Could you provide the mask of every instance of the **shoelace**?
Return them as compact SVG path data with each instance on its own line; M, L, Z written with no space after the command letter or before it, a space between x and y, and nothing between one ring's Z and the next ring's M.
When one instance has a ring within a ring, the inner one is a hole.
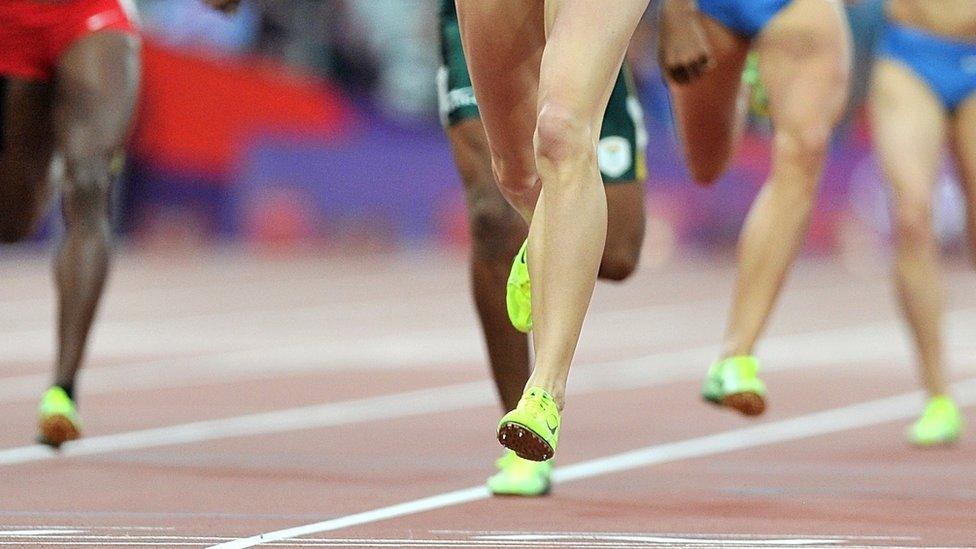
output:
M549 409L554 403L542 393L533 393L525 396L525 407L527 411L535 415L540 415L549 413Z

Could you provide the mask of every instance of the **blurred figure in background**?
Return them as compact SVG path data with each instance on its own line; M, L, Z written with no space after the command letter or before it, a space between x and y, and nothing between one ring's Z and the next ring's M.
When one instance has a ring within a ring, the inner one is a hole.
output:
M506 310L506 282L513 257L528 234L525 223L498 190L492 171L491 156L463 52L454 0L442 0L440 19L442 65L438 81L442 122L452 145L456 163L465 187L472 246L471 271L474 298L486 342L494 380L505 412L515 408L529 378L529 338L512 328ZM644 181L646 177L645 151L647 140L642 111L625 65L618 77L607 108L598 148L598 159L606 191L608 207L608 234L599 273L600 278L619 281L629 277L636 267L644 235ZM487 482L494 494L532 496L547 494L550 487L551 461L539 462L524 460L509 449L497 464L500 471Z
M922 381L930 399L921 418L908 430L909 441L920 446L955 442L961 434L962 421L959 409L948 395L942 342L943 284L938 264L939 246L933 226L933 196L942 160L943 148L948 140L966 198L968 235L972 253L976 253L976 4L970 0L947 0L941 3L924 0L890 0L887 7L888 22L883 34L869 99L875 144L884 172L891 183L895 240L895 279L902 307L915 340Z
M34 0L11 0L0 3L0 137L0 239L11 244L28 238L46 212L53 194L60 197L65 232L56 258L55 275L58 292L58 343L54 385L44 394L39 407L39 441L55 447L80 436L81 427L74 400L75 382L109 267L110 245L110 199L113 183L121 167L121 153L136 100L140 67L133 11L120 0L65 0L57 3Z
M260 14L261 29L257 49L263 55L283 61L289 66L312 72L321 72L330 64L331 58L328 40L331 36L331 28L339 2L335 0L291 0L287 3L276 0L262 0L257 4Z
M351 25L362 30L361 38L365 41L378 64L377 96L380 102L389 112L409 117L428 113L433 97L429 76L436 68L436 29L434 25L437 3L432 0L345 0Z
M146 37L164 45L191 49L195 52L218 52L218 54L247 51L254 46L262 15L255 4L246 1L239 7L234 7L235 17L229 18L211 9L199 0L137 0L141 22L141 29Z
M765 411L765 386L758 376L759 363L753 353L756 341L766 324L788 272L805 239L832 132L847 104L850 63L850 37L844 13L839 0L666 0L662 8L661 57L672 95L676 122L684 147L686 161L696 182L710 186L727 170L743 129L746 100L741 77L748 52L753 47L766 93L773 132L772 170L746 220L739 240L738 275L721 355L707 373L702 392L704 399L751 416Z

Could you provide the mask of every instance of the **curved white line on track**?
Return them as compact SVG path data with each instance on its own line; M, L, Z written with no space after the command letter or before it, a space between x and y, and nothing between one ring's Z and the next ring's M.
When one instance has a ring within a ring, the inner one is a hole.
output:
M900 395L804 415L793 418L681 441L657 445L557 468L553 476L555 482L572 482L659 464L707 456L873 426L914 417L922 401L923 394L917 391ZM486 487L480 485L306 525L269 532L238 540L214 545L210 549L240 549L412 515L487 499L491 497ZM966 406L976 404L976 378L953 384L952 389L960 404Z

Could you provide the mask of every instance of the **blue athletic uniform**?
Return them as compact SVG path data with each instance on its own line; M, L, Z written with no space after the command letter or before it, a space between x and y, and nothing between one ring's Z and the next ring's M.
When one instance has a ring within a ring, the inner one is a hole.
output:
M965 100L976 91L976 41L969 42L938 35L920 29L899 24L889 20L884 31L880 47L880 55L903 65L922 79L939 98L947 110L952 112Z
M793 0L697 0L698 7L701 12L707 15L738 35L750 39L755 38L780 11Z

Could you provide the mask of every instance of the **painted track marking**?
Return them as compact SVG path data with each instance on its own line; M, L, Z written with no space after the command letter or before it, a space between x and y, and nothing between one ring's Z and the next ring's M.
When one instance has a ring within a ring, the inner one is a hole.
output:
M154 329L134 323L102 322L97 325L92 352L102 358L113 357L126 363L88 368L85 372L86 394L125 390L124 382L136 383L139 388L174 387L239 379L259 379L263 376L335 370L351 362L387 369L419 366L424 354L438 364L483 360L480 332L474 324L460 328L430 328L395 332L384 336L357 336L337 335L330 338L317 333L273 337L274 343L255 347L253 337L224 339L209 337L205 343L199 340L200 327L220 324L245 325L257 317L263 325L290 325L303 319L302 324L320 322L326 318L347 316L351 310L361 314L362 310L336 305L331 308L319 306L293 310L288 314L253 311L251 315L233 318L217 312L199 316L191 329L173 332L173 322L157 321ZM584 335L586 353L598 353L603 349L620 347L620 327L610 325L616 322L625 326L661 318L684 325L701 316L704 310L719 310L725 299L710 298L690 302L650 304L593 313L591 326ZM0 401L33 400L49 381L49 372L0 377ZM47 363L50 359L50 333L38 334L30 344L22 338L10 338L17 344L6 347L0 343L0 353L8 359ZM815 303L837 293L838 287L817 287L802 293L803 302ZM151 358L132 363L132 356L144 356L148 350L163 350L166 358ZM641 333L640 343L673 344L673 337L654 341L651 334ZM389 307L381 308L375 303L375 313L390 316ZM220 375L206 376L211 367L218 369ZM159 368L167 368L168 376L158 376ZM414 311L418 304L414 303L403 311ZM175 322L179 326L187 328L186 322ZM606 341L614 341L615 345L607 347ZM391 320L403 320L399 315Z
M85 394L93 394L219 384L276 378L293 375L310 375L368 369L388 371L483 361L483 353L476 328L469 329L426 330L413 333L328 342L304 343L205 354L91 368L84 373ZM850 349L855 348L853 342L869 338L884 343L873 347L879 359L892 360L912 353L901 336L901 325L892 321L774 336L764 340L764 358L773 364L781 357L792 361L787 347L801 345L821 345L819 339L824 338ZM0 376L0 402L34 401L50 380L49 372L14 376ZM947 322L961 329L950 329L947 334L947 349L952 355L971 356L975 350L972 344L974 333L965 326L976 326L976 309L963 309L948 313ZM587 350L598 354L600 341L613 341L612 337L603 337L598 323L588 336L598 345ZM688 353L707 355L702 360L708 361L715 348L708 344ZM658 360L660 352L618 361ZM663 306L655 310L663 314L671 307ZM845 361L847 357L830 357L835 362ZM445 348L443 341L457 342ZM864 349L855 349L862 357ZM158 375L161 370L168 372L165 376ZM638 313L652 308L639 308Z
M656 445L558 468L554 471L553 478L556 483L582 480L664 463L696 458L873 426L913 417L924 394L918 391L895 396L832 409L791 418L675 442ZM264 533L234 541L215 545L210 549L239 549L413 515L491 498L486 486L480 485L306 525ZM976 377L953 385L952 389L960 404L965 406L976 404Z
M106 381L110 390L119 390L119 381L148 378L159 380L158 372L161 367L180 378L195 375L195 379L204 379L207 370L199 367L208 360L218 368L226 366L227 374L233 374L235 368L251 365L256 374L261 371L253 366L270 366L273 373L279 374L296 365L300 371L310 369L307 364L339 366L350 361L387 368L397 366L402 368L417 367L422 359L439 363L463 360L484 361L480 330L473 322L470 326L443 328L399 329L387 335L350 337L341 333L330 336L312 332L305 340L276 341L259 347L238 342L226 349L219 345L208 350L192 349L174 358L174 337L156 335L150 328L140 328L140 342L151 340L168 348L167 358L89 368L85 370L86 393L103 391ZM648 304L627 309L598 312L591 315L595 325L589 338L597 345L587 350L594 352L615 348L619 345L607 345L601 329L611 323L632 324L647 318L693 318L701 315L700 308L709 308L725 303L724 299L712 298L689 302ZM11 376L0 376L0 400L34 399L50 380L49 371ZM320 322L330 317L345 318L352 310L362 314L361 307L318 306L291 311L289 315L277 312L271 325L295 323L304 314L303 320ZM402 324L417 307L419 303L411 303L393 317L387 301L375 300L373 312L396 324ZM202 325L228 324L238 325L255 316L266 323L271 313L259 311L247 317L231 318L215 313L205 316ZM39 338L37 354L19 359L45 362L50 359L52 331ZM118 328L110 337L101 338L109 342L125 341L123 326L131 329L132 323L103 323L96 325L96 330ZM118 349L101 348L100 355L117 355ZM24 342L18 339L16 349L23 354ZM9 360L17 354L0 353ZM155 323L156 328L168 324L164 321ZM199 325L189 331L198 334ZM445 342L456 342L446 347Z
M28 463L66 457L96 455L114 452L354 424L390 418L385 410L398 409L398 418L439 413L492 405L496 401L489 381L472 382L345 401L159 427L87 438L65 445L59 453L38 444L0 450L0 466ZM789 370L834 364L842 359L847 365L857 361L884 359L902 351L891 343L896 323L873 324L774 337L764 341L764 355L772 361L766 371ZM574 369L574 394L614 390L628 390L698 379L701 366L714 355L714 346L709 346L651 354L637 358L582 365ZM816 355L806 356L802 363L795 359L797 346L833 349L830 359ZM965 316L976 315L976 309L958 312ZM615 373L611 376L605 375L609 368ZM790 365L777 369L776 364ZM886 346L876 342L889 342Z

